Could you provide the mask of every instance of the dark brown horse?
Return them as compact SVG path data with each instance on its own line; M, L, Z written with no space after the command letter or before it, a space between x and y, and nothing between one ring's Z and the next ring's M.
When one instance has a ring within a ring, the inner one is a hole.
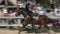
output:
M36 18L36 24L40 25L39 26L38 28L40 29L43 24L45 28L49 29L47 25L48 21L49 21L47 17L43 15L38 15L37 19L38 18L37 20ZM24 17L24 21L23 26L21 30L18 32L24 31L25 27L27 26L30 21L30 18L28 14L21 9L17 11L16 14L17 15L22 14ZM19 32L19 34L20 34L20 33Z

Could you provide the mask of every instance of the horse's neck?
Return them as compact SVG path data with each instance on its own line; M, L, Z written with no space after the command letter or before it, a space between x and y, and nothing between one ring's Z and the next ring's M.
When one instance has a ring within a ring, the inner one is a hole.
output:
M25 12L23 10L21 14L25 17L29 15Z

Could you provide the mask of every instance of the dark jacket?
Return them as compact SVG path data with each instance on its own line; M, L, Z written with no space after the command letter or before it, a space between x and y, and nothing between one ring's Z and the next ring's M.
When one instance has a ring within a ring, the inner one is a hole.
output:
M29 8L29 4L26 4L25 12L31 17L32 20L32 16L33 12L28 9Z
M26 4L25 12L26 12L30 17L32 13L33 12L28 9L29 8L29 4L30 3Z

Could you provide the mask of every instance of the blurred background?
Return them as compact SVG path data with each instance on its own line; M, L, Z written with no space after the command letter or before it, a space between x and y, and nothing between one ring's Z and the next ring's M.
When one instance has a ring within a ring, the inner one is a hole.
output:
M27 3L31 3L29 4L29 8L32 10L33 13L35 13L35 12L33 12L33 11L36 11L36 12L38 11L41 10L47 13L46 14L48 16L54 17L54 16L57 17L55 20L54 18L51 18L52 20L50 22L52 21L53 23L49 23L50 26L49 26L52 29L52 31L54 31L54 32L59 32L60 33L60 0L0 0L0 30L3 30L4 31L4 30L16 30L19 31L22 26L22 22L24 18L23 15L18 15L18 16L15 15L18 9L23 9L26 10L26 5L27 5ZM55 30L55 28L54 28L55 26L53 26L53 23L56 23L56 28L58 28ZM44 28L41 29L42 32L44 32L45 29ZM30 30L28 26L28 30ZM27 25L30 26L30 25ZM38 9L40 9L38 10ZM38 12L38 13L40 13ZM39 8L38 8L39 7ZM48 10L48 11L47 11ZM58 17L59 17L59 18ZM1 32L1 31L0 32Z

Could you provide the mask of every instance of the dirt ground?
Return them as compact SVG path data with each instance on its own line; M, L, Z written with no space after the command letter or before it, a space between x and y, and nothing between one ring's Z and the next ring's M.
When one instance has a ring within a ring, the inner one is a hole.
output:
M0 29L0 34L18 34L18 31L16 30L6 30ZM60 32L58 33L54 32L50 30L50 34L60 34ZM31 33L21 32L21 34L34 34L36 33ZM47 33L39 33L42 34L49 34Z

